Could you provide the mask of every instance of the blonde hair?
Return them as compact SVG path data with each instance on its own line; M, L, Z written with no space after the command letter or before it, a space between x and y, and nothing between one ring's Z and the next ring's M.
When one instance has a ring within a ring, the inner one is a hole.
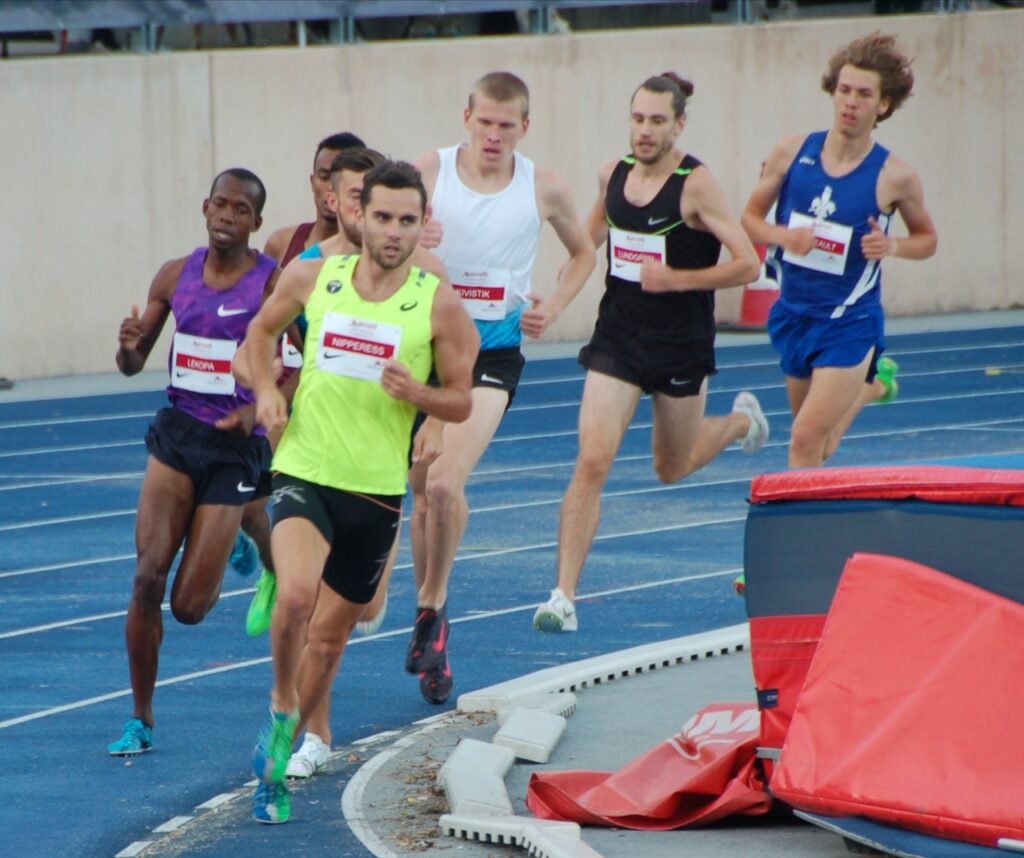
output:
M508 102L517 98L521 99L522 113L522 118L526 119L529 114L529 91L527 85L517 76L509 72L498 71L489 73L477 80L469 94L468 106L471 113L474 108L474 94L479 93L498 102Z

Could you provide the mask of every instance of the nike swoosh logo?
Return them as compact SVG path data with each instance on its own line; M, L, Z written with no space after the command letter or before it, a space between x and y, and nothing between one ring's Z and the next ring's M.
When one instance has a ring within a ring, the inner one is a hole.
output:
M481 374L480 379L484 382L494 384L502 384L501 380L493 377L486 374Z
M680 386L684 385L688 383L688 379L678 379L674 377L670 379L670 384L674 386Z
M418 301L412 301L400 305L400 311L409 311L413 309L418 306Z
M628 264L627 263L621 262L616 261L615 263L614 261L614 268L620 268L624 267Z
M333 359L342 357L343 355L339 353L328 353L324 352L323 357L326 361L328 359Z
M654 226L668 220L668 216L664 217L658 218L649 217L648 222L648 226Z
M187 372L178 370L175 375L179 378L185 377L187 374Z
M448 623L445 621L442 625L441 632L437 640L431 644L431 648L436 652L440 652L444 650L448 631Z
M254 491L256 487L252 486L246 486L243 481L239 481L236 487L237 491L241 493Z
M247 308L235 308L227 309L224 305L220 305L217 311L217 315L223 318L242 314L247 312Z

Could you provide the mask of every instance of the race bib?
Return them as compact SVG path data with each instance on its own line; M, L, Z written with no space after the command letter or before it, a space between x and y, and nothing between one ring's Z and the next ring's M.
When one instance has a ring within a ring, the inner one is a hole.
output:
M810 252L801 256L786 251L782 254L784 260L798 266L829 274L840 276L844 274L845 267L853 232L852 227L821 220L817 220L798 212L792 212L788 223L789 227L809 227L813 229L814 246Z
M338 375L371 381L380 382L384 361L396 358L401 340L402 327L362 319L342 314L328 312L323 317L316 356L316 365L318 369Z
M504 319L507 314L511 289L511 269L488 269L478 268L470 269L451 266L447 267L449 278L455 291L459 294L472 319L484 321L496 321Z
M610 250L610 272L613 276L633 282L640 283L641 277L641 265L646 259L666 265L666 236L662 236L627 232L610 226L608 239Z
M207 394L234 395L235 391L235 380L231 372L232 360L237 350L237 343L232 340L213 339L180 332L174 334L171 369L171 385L176 388Z
M295 348L287 334L283 333L281 340L281 347L282 363L285 368L298 369L302 367L302 352Z

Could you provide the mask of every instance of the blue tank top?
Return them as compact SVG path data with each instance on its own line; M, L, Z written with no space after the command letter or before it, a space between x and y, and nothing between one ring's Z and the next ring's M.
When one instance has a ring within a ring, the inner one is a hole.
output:
M203 270L208 252L208 247L200 247L190 255L183 266L170 301L176 325L174 342L169 357L170 384L167 389L169 399L174 407L207 424L212 424L236 408L253 401L252 392L237 385L231 375L229 353L244 339L249 322L260 308L266 283L278 263L273 259L258 252L256 264L227 289L212 289L203 282Z
M871 312L880 309L881 272L879 261L864 259L860 240L872 230L867 219L872 216L887 235L892 216L879 211L877 200L878 176L889 154L887 149L876 143L858 166L847 175L837 178L827 174L821 165L821 152L827 132L814 132L806 138L784 178L776 206L775 222L784 226L812 226L815 230L815 248L804 257L794 257L775 245L770 248L765 261L769 275L778 281L781 292L778 304L793 313L814 318L839 318L849 311Z

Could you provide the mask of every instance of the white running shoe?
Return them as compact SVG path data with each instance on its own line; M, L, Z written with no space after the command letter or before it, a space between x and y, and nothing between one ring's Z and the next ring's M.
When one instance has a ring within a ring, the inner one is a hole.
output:
M302 744L298 751L294 752L290 758L285 773L286 777L297 778L309 778L326 767L330 754L330 747L317 734L307 731Z
M386 615L388 604L388 596L385 594L384 600L378 613L375 617L369 620L357 622L354 629L356 634L360 636L368 636L377 632L381 627Z
M745 436L739 440L739 444L744 453L751 454L760 450L769 438L769 425L756 396L748 391L741 391L735 398L732 411L744 414L750 418L750 425Z
M578 628L578 621L573 602L567 598L559 588L555 588L547 602L539 606L534 616L533 625L538 631L547 632L575 632Z

